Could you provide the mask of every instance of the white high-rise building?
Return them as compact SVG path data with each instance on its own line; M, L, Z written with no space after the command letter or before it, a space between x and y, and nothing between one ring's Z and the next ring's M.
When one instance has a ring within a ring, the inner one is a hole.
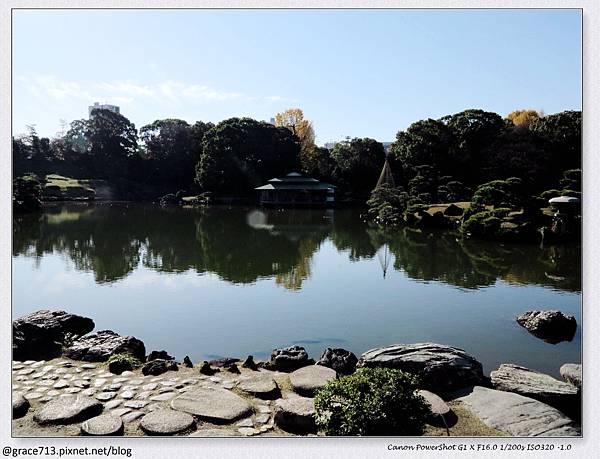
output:
M100 109L109 110L115 113L119 114L120 112L120 107L118 106L107 104L100 104L97 102L95 102L94 105L88 107L89 118L91 119L92 117L92 111L96 109Z

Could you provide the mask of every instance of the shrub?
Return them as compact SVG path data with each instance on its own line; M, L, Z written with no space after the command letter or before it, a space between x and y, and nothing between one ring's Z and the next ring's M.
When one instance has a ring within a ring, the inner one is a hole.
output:
M121 353L112 355L108 360L107 363L110 372L116 374L120 374L124 371L130 371L139 367L142 365L142 362L136 357L131 354L127 353Z
M491 238L500 235L502 218L507 216L511 209L505 208L498 208L500 209L487 210L475 213L465 218L461 226L460 231L475 237L486 238Z
M561 195L561 191L556 189L551 189L545 191L541 193L540 197L547 203L548 200L552 198L557 197Z
M384 226L394 226L399 225L402 221L402 214L406 206L407 195L399 188L395 188L385 184L378 186L371 194L371 198L366 202L369 207L368 214L370 219L379 225Z
M24 175L13 180L13 193L12 198L13 208L15 212L28 212L40 210L42 207L42 191L41 184L34 175Z
M353 436L380 435L416 435L422 433L424 422L429 410L423 398L414 394L419 380L414 376L396 369L374 368L361 368L353 374L330 382L315 396L316 419L317 425L328 435L338 436L343 435Z
M478 187L473 196L472 202L477 205L491 205L495 207L509 207L513 208L520 207L523 201L521 186L521 179L512 177L505 180L496 180L482 184Z

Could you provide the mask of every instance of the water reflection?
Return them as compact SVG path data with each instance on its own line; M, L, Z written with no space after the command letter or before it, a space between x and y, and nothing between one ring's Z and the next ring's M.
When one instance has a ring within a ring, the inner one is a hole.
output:
M330 240L338 251L348 255L350 261L373 259L383 249L389 252L392 265L388 268L402 271L412 279L425 282L437 281L465 289L475 289L492 285L499 280L513 284L536 284L569 291L581 291L580 246L561 246L542 248L531 245L511 245L462 239L449 232L422 232L407 228L388 234L362 223L357 210L282 210L249 208L161 209L150 205L128 204L55 205L42 214L15 217L13 229L13 255L30 257L39 261L45 254L59 253L71 260L77 270L93 272L96 283L105 284L123 279L140 265L161 272L178 273L193 270L198 273L213 273L231 283L251 283L262 278L272 278L278 285L290 290L300 290L311 275L312 260L325 240Z

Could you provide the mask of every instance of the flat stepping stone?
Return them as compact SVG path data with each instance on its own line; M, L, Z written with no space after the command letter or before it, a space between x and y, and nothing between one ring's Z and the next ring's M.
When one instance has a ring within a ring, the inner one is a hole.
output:
M235 423L236 427L253 427L254 425L254 424L251 418L247 418Z
M123 434L124 428L122 420L118 417L106 414L89 419L81 424L81 434L95 436L115 436Z
M64 395L50 401L39 411L34 415L33 419L39 424L67 424L81 420L87 419L99 415L103 409L102 403L90 397L84 396L80 394L64 394Z
M132 409L130 408L118 408L111 411L111 415L120 417L132 411Z
M167 392L154 396L150 397L150 400L155 401L167 401L172 399L176 394L175 392Z
M115 392L103 392L96 395L96 399L100 400L101 401L108 401L116 397L117 393Z
M330 381L336 379L336 371L324 366L318 365L310 365L296 370L289 375L293 390L300 394L311 396L321 389Z
M17 419L26 415L30 407L29 401L24 397L22 393L17 393L13 395L12 402L12 415L13 419Z
M238 431L239 433L245 436L252 436L257 434L261 432L260 431L254 428L250 427L242 427L238 429Z
M580 428L570 419L556 409L539 401L518 394L475 386L464 394L456 399L488 426L497 429L513 436L533 437L542 436L581 436Z
M262 414L257 415L255 419L256 423L261 424L266 424L270 419L270 414L266 413L262 413Z
M260 376L255 378L244 380L239 383L238 388L245 392L250 394L259 398L270 398L277 393L278 389L279 389L274 379L270 376Z
M133 391L127 390L125 391L123 391L120 395L121 398L128 400L134 398L135 394Z
M126 423L130 423L144 415L144 413L140 411L134 411L132 412L127 414L123 416L122 417L123 422Z
M490 373L491 382L495 389L504 391L517 393L526 397L530 397L560 409L568 408L579 404L579 390L571 384L557 380L550 376L527 368L512 364L502 364L497 370Z
M143 408L149 404L149 402L140 400L129 400L131 401L126 401L122 406L127 407L135 409L139 409Z
M214 387L207 387L205 388L195 388L178 396L171 401L171 407L175 410L182 411L193 415L210 422L217 424L229 423L252 414L252 407L248 402L239 396L225 389Z
M314 407L314 402L312 398L307 398L295 395L285 399L280 399L275 402L276 408L274 420L277 425L283 430L293 433L316 433L317 429L315 421L316 411Z
M236 437L240 436L235 431L227 429L202 429L204 430L199 430L189 435L191 437Z
M559 371L564 380L572 384L579 389L581 388L582 384L582 366L583 365L579 364L568 363L561 366Z
M37 392L30 392L23 395L27 400L35 400L40 398L43 397L43 393Z
M167 409L165 410L157 410L147 414L140 420L140 428L146 433L150 435L155 435L166 436L173 435L192 429L195 424L194 418L189 414L179 411Z
M122 401L123 400L115 399L106 403L105 406L108 409L113 409L121 405Z
M440 427L446 427L452 424L453 426L453 421L457 420L456 416L442 398L432 392L425 390L418 390L415 394L425 399L425 401L429 408L430 412L427 421L429 424Z

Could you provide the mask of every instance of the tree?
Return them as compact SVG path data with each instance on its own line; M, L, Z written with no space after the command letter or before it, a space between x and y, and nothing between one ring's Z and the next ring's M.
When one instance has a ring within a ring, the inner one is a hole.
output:
M275 119L275 125L279 127L284 127L290 130L293 134L297 136L300 142L300 161L303 172L309 172L313 165L314 161L315 139L315 135L312 123L308 120L304 119L304 115L302 110L298 108L292 108L280 113L276 114Z
M524 110L517 110L512 112L507 115L506 119L512 123L515 127L524 128L528 128L531 123L535 120L540 118L541 114L537 110L526 109Z
M356 196L365 197L369 196L370 192L374 189L385 160L385 152L382 144L373 139L367 138L355 138L349 141L339 142L332 148L331 155L335 163L333 174L334 179L338 180L343 187L349 192Z
M285 174L299 167L299 141L290 130L248 118L231 118L221 122L206 132L202 145L202 152L196 168L196 181L201 188L225 195L247 195L253 192L253 188L262 184L268 179Z

